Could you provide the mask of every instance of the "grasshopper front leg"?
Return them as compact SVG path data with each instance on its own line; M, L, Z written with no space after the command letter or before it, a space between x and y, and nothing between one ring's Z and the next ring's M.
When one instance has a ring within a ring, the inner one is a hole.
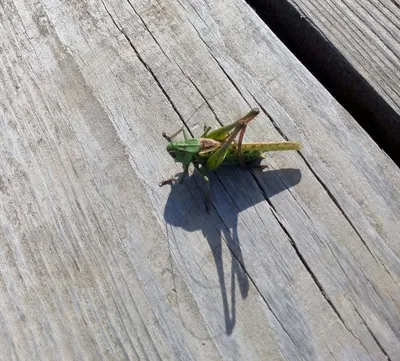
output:
M188 164L184 164L183 167L183 171L180 175L179 177L172 177L162 181L159 184L160 187L167 185L167 184L172 185L175 183L183 183L183 182L185 178L188 174L188 171L190 163Z
M204 125L204 131L202 135L201 134L200 138L206 138L209 136L207 136L211 129L211 127L206 125Z

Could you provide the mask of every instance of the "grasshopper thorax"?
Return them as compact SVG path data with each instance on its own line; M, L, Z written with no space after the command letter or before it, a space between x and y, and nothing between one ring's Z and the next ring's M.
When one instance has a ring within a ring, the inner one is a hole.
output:
M179 162L187 164L192 162L194 156L196 156L201 149L200 140L197 138L192 138L190 139L170 142L167 146L167 150L170 155L174 158L176 162Z

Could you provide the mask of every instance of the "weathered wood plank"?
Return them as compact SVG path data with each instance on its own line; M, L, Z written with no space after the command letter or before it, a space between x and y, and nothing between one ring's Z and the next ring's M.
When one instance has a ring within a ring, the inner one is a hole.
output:
M355 122L308 73L243 2L208 2L107 1L67 2L45 0L34 3L21 0L0 5L2 50L1 55L1 185L3 205L1 212L1 339L0 359L61 359L302 360L396 360L399 353L399 227L399 169L386 157ZM252 140L279 139L283 136L305 143L302 153L273 154L267 161L270 171L221 170L212 176L213 206L210 215L203 212L201 179L192 176L185 185L160 189L157 183L177 170L166 151L160 132L178 128L185 122L198 135L204 122L214 126L240 116L252 106L260 106L264 113L250 126L247 137Z
M345 106L371 135L399 165L400 159L400 43L400 5L398 1L386 0L369 0L365 1L349 0L329 1L309 0L248 0L273 29L320 81L324 83L339 102Z

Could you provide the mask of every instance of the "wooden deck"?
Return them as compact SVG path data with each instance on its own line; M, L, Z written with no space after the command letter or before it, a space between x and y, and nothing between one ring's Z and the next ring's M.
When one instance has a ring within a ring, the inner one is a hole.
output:
M399 165L400 163L400 10L400 2L396 0L366 0L362 1L352 0L247 0L257 11L276 34L329 91L355 118L373 138L391 157Z
M2 204L0 215L0 360L341 360L400 360L400 170L355 121L285 47L246 3L240 0L99 1L15 0L0 3L0 76L1 162L0 185ZM202 132L204 123L215 126L233 121L253 107L259 107L263 112L249 125L246 140L299 140L305 145L300 152L272 153L265 161L269 170L222 169L211 175L212 207L209 215L204 211L202 178L194 174L181 186L159 188L158 183L181 169L166 152L162 131L174 132L185 123L195 136Z

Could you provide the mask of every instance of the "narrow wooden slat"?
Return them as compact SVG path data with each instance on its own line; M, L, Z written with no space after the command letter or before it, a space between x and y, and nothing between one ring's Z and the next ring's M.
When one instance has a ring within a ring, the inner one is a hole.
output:
M369 0L365 1L351 0L328 1L310 0L247 0L294 53L329 90L339 102L345 106L383 149L399 164L400 160L400 78L400 5L398 1L386 0Z

